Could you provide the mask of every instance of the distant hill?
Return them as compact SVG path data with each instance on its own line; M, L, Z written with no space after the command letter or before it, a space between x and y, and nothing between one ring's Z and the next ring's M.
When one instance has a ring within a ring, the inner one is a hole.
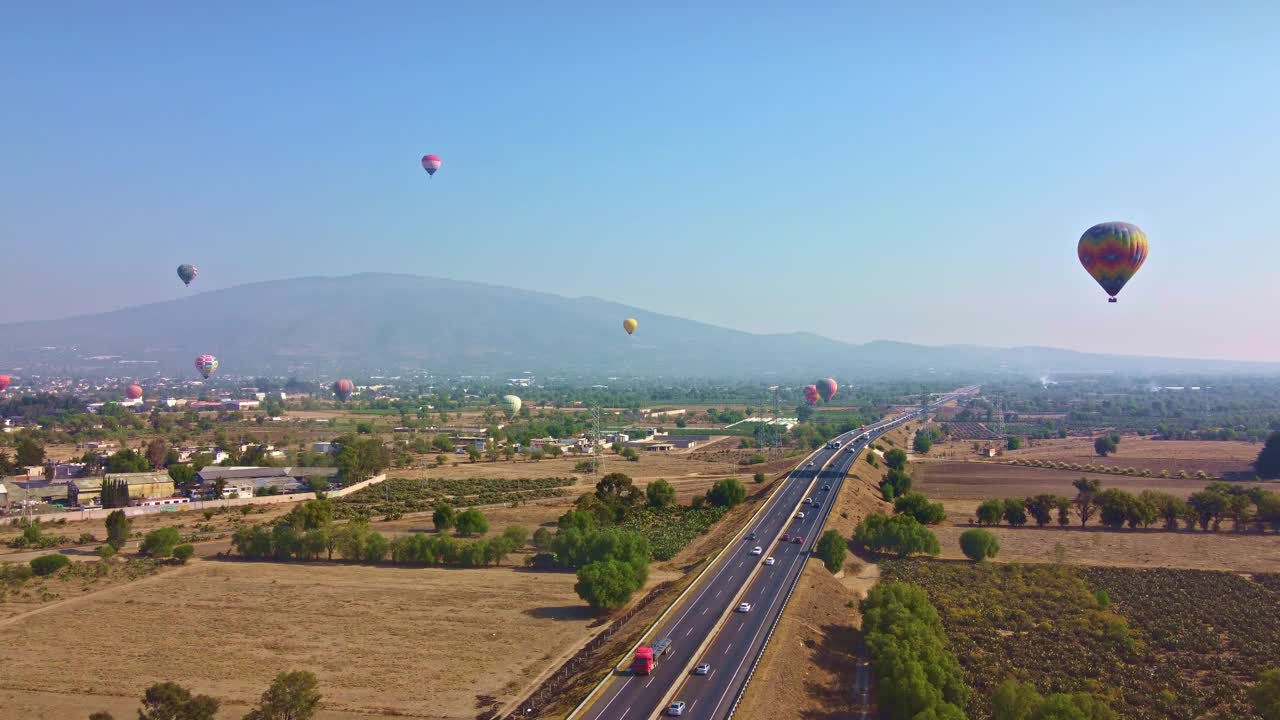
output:
M28 365L63 371L96 371L136 362L167 373L188 369L197 354L208 352L219 356L224 374L318 374L388 372L423 369L438 373L481 373L504 375L530 370L542 376L759 377L775 374L782 380L829 374L839 377L897 377L924 374L1010 372L1038 375L1066 371L1158 373L1280 372L1280 363L1251 363L1110 356L1036 347L1000 349L971 346L930 347L883 341L852 345L807 333L760 336L592 298L574 298L475 283L395 274L361 274L334 278L305 278L250 284L112 312L58 320L0 325L0 367ZM637 317L641 326L633 337L622 332L621 320Z

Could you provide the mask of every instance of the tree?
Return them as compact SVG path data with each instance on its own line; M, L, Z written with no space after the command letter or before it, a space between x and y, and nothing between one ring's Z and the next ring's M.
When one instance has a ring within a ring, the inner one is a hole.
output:
M104 508L116 508L129 507L129 489L127 481L123 479L105 479L102 483L100 494L100 502Z
M641 587L643 581L637 578L637 573L632 566L619 560L610 559L589 563L580 567L577 573L578 581L574 587L579 596L598 612L613 610L624 606L633 593Z
M43 465L45 460L45 448L32 438L24 434L16 443L15 452L15 464L20 467L26 467Z
M316 676L312 672L296 671L278 674L260 699L258 705L245 716L243 720L309 720L314 717L321 699Z
M1000 525L1004 512L1004 502L1000 499L989 499L980 504L976 512L979 524L986 525Z
M955 656L947 649L945 631L938 613L921 587L904 583L880 583L870 591L862 606L866 647L876 664L878 706L883 717L941 720L963 720L965 714L959 709L967 706L971 694Z
M1039 527L1043 527L1049 524L1052 518L1052 512L1058 505L1059 498L1050 494L1043 494L1025 499L1025 508Z
M915 435L913 442L913 449L917 452L923 454L927 454L932 447L934 440L934 436L930 433L924 432L920 432Z
M340 450L335 461L341 477L349 482L360 481L376 475L391 464L390 454L380 440L375 437L359 438L347 436L339 440Z
M1003 518L1008 522L1011 527L1020 527L1026 524L1027 520L1027 515L1025 509L1026 498L1006 498L1004 501Z
M437 504L434 510L432 518L434 526L438 532L443 532L454 527L455 519L455 514L453 508L446 504Z
M447 436L441 434L433 437L431 444L433 448L443 453L453 452L454 446L452 439Z
M845 561L847 550L846 542L837 530L830 530L825 531L815 545L815 551L826 567L833 574L839 572Z
M454 519L454 525L459 535L465 537L477 534L483 535L488 532L489 524L487 520L480 510L474 508L470 508L456 515Z
M176 488L181 494L185 494L189 493L196 483L197 477L197 472L193 466L189 464L169 464L167 469L170 477L174 482Z
M986 530L978 529L970 529L961 534L959 540L962 551L969 558L977 562L996 556L1000 548L998 540L995 535Z
M115 510L108 515L105 522L107 533L107 544L118 551L123 548L129 537L131 529L131 522L127 517L123 510Z
M1218 529L1223 515L1229 507L1229 499L1224 495L1208 490L1194 493L1188 497L1187 503L1193 512L1196 520L1202 530L1208 530L1211 524L1214 531Z
M1073 482L1073 486L1077 491L1077 495L1074 501L1077 512L1081 520L1081 526L1084 527L1093 514L1094 508L1093 499L1100 490L1101 484L1099 480L1081 477Z
M1094 446L1095 452L1101 457L1105 457L1116 452L1118 448L1117 443L1111 436L1102 436L1095 439Z
M150 471L152 468L145 455L132 449L122 449L109 456L105 465L105 472L110 473L134 473Z
M941 552L936 535L909 515L895 515L891 517L877 513L866 518L855 528L854 539L859 545L873 552L895 553L900 557L905 557L915 553L922 553L935 556Z
M594 497L606 508L611 512L613 520L621 520L631 508L637 507L645 502L645 496L639 489L635 487L631 478L627 474L614 472L604 475L596 484Z
M481 452L473 446L467 448L467 453L469 462L474 463L480 460L481 456Z
M800 423L806 423L812 420L815 413L815 410L810 406L806 404L798 405L795 411L797 419Z
M645 490L648 505L658 509L664 509L674 504L676 499L676 492L673 486L663 478L650 483Z
M89 720L114 720L114 716L110 713L106 711L100 711L89 714Z
M299 530L303 531L321 528L330 524L333 519L333 506L332 501L325 499L314 499L305 502L293 508L289 513L284 516L283 520Z
M716 481L707 495L707 500L714 505L727 508L735 506L744 501L747 495L745 486L737 478L729 478Z
M150 532L144 537L140 550L142 554L158 558L165 558L171 556L175 547L182 541L179 531L174 527L158 528Z
M913 484L911 476L903 470L892 468L888 470L882 485L882 491L886 497L888 499L909 493Z
M1023 445L1023 437L1011 435L1007 439L1006 448L1011 451L1021 449Z
M1249 689L1248 696L1256 712L1265 720L1280 720L1280 668L1272 668L1262 672L1256 685Z
M214 698L203 695L193 695L186 689L176 683L165 682L153 685L146 690L142 700L142 707L138 714L138 720L214 720L220 703Z
M546 527L539 527L533 533L532 538L532 542L536 550L541 553L547 552L551 549L552 541L552 534Z
M1104 526L1114 529L1122 528L1131 514L1136 514L1133 506L1136 500L1131 494L1116 488L1109 488L1098 493L1093 500L1093 504L1099 511L1100 520Z
M37 576L47 576L70 564L70 560L67 556L56 553L38 557L29 561L29 565L33 573Z
M173 548L173 557L178 560L181 564L186 564L194 554L194 546L190 544L182 544Z
M942 504L929 502L927 497L920 493L909 493L894 499L894 509L896 513L909 514L922 524L927 525L937 524L946 519L946 514Z
M1187 515L1188 507L1186 501L1181 498L1160 491L1144 490L1139 496L1139 500L1153 509L1155 517L1164 521L1166 530L1174 531L1178 530L1178 521Z
M1254 469L1260 477L1270 479L1280 478L1280 429L1269 435L1263 447L1254 463Z
M992 713L992 720L1030 720L1044 703L1044 698L1032 684L1012 680L1008 680L997 688L991 699Z
M165 462L169 449L168 443L163 438L154 438L148 443L145 453L145 457L151 468L161 468L165 466Z
M884 454L884 459L885 463L889 468L900 471L905 469L907 462L907 454L901 448L893 448Z

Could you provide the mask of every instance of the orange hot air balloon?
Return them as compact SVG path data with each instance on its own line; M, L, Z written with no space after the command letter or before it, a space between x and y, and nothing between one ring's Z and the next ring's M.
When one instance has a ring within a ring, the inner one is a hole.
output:
M10 386L11 380L10 376L6 375L0 375L0 392L4 391Z
M1122 222L1107 222L1090 227L1081 237L1078 243L1078 257L1082 265L1108 295L1110 304L1117 302L1116 297L1129 280L1134 276L1144 263L1149 251L1149 244L1145 233L1135 225Z
M138 384L130 384L126 390L127 399L134 400L140 399L143 395L143 390Z
M629 336L634 333L638 326L638 321L633 318L628 318L623 321L623 327Z

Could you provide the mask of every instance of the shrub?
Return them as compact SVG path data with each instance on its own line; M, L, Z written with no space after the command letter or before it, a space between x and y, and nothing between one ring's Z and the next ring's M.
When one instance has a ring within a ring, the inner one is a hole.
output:
M96 542L96 537L91 533L81 533L78 538L78 544L88 544Z
M765 473L761 472L756 472L753 477L754 482L758 484L762 483L766 481L766 477Z
M142 554L158 558L165 558L171 556L175 547L182 541L178 529L171 527L154 530L146 534L140 550Z
M988 531L980 529L970 529L961 534L959 541L963 553L972 560L979 562L997 555L1000 547L998 540L993 534Z
M722 507L732 507L744 501L747 494L745 486L735 478L728 478L716 482L707 495L707 499L711 504Z
M926 496L920 493L910 493L897 497L894 501L894 509L896 513L911 515L921 524L928 525L937 524L945 520L946 514L942 504L929 502Z
M767 459L765 455L759 453L755 453L750 456L747 461L747 464L752 465L757 464L761 464L766 463Z
M828 529L824 532L815 546L816 553L822 560L826 568L833 574L838 572L844 566L847 550L845 539L836 531Z
M116 549L110 545L103 545L96 549L96 553L98 557L105 560L114 557L116 554Z
M979 524L986 525L999 525L1003 517L1004 511L1004 502L999 499L989 499L980 504L977 510L977 517Z
M59 554L51 554L32 559L29 564L33 573L38 576L47 576L70 564L70 560L65 555Z
M482 535L488 531L489 527L489 523L483 514L478 509L472 508L458 513L454 520L454 524L459 535L465 537L477 534Z
M862 521L855 530L854 539L863 547L874 552L896 553L900 558L916 553L922 553L935 556L941 552L937 538L933 532L909 515L896 515L891 517L881 514L873 514Z
M194 554L194 547L190 544L184 544L174 547L172 553L173 557L183 564L186 564Z

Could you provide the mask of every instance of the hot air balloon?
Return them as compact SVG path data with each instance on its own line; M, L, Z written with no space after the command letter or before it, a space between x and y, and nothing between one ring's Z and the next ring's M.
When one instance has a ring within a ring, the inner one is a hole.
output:
M836 395L838 388L837 382L831 378L826 378L816 383L817 391L824 402L829 402Z
M216 371L219 365L219 361L212 355L206 355L198 356L195 362L195 367L206 380Z
M422 165L431 177L439 170L442 164L442 160L438 155L432 154L423 155L422 161Z
M4 391L10 386L11 380L10 376L6 375L0 375L0 392Z
M1108 302L1117 303L1116 296L1141 267L1148 254L1148 238L1136 225L1122 222L1107 222L1090 227L1081 237L1078 244L1078 256L1081 264L1110 297Z
M629 336L634 333L638 326L637 320L633 318L628 318L623 321L623 327Z
M126 395L128 399L133 400L140 399L143 395L143 390L139 385L131 384L126 388Z
M817 404L819 400L819 393L816 385L806 385L803 389L803 395L806 403L812 406Z
M355 389L353 383L347 379L340 379L333 383L332 390L339 401L346 402L352 395Z
M194 266L190 264L183 264L177 267L177 273L179 277L184 283L188 287L198 274L198 269Z
M504 411L508 419L514 417L520 410L522 406L522 399L515 395L506 395L501 398Z

